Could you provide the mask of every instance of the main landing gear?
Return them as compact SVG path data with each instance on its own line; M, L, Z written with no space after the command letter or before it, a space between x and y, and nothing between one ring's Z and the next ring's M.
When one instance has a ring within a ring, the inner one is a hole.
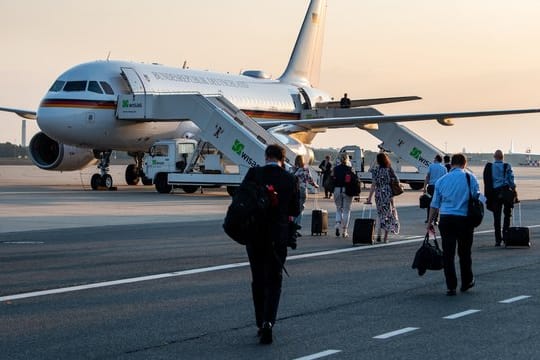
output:
M112 151L110 150L106 151L102 151L94 150L95 157L100 159L100 163L98 164L99 174L94 174L91 178L91 189L96 190L103 188L109 190L113 188L113 182L112 175L108 174L109 170L110 158Z
M137 185L141 179L143 184L144 185L152 185L152 180L146 177L143 171L143 161L144 153L140 152L134 153L131 152L127 154L131 156L135 159L135 164L131 164L127 166L125 173L125 180L128 185Z

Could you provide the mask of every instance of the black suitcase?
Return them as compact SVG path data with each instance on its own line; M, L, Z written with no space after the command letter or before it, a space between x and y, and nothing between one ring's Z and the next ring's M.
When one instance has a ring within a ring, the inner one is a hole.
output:
M509 227L508 231L504 235L505 247L511 247L515 246L526 247L531 247L530 236L530 232L528 227L521 227L521 205L522 204L518 203L519 222L520 226L515 226Z
M311 233L313 235L323 235L321 234L327 235L328 229L328 214L327 210L321 209L312 210Z
M510 227L504 237L505 247L522 246L526 247L530 247L530 233L528 227Z
M355 219L353 231L353 235L352 239L353 245L362 244L368 244L372 245L373 241L375 226L375 219L369 218L364 218L365 205L362 212L362 218ZM370 208L370 216L371 214L371 206Z

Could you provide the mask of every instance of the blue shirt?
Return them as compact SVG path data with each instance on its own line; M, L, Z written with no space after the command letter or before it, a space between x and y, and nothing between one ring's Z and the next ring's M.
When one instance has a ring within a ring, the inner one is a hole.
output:
M515 188L514 177L513 171L510 164L507 164L507 170L505 175L504 170L504 165L503 161L499 160L495 160L492 166L492 170L493 188L495 189L507 185L511 187L511 188Z
M436 181L443 176L447 174L447 170L446 167L439 162L435 162L431 164L430 165L428 169L429 181L428 185L435 185Z
M469 173L470 177L470 190L467 182L466 171L460 168L453 168L448 174L440 178L435 185L435 191L431 203L431 207L439 209L441 215L452 215L467 216L469 193L475 198L479 198L479 185L477 179L473 174Z

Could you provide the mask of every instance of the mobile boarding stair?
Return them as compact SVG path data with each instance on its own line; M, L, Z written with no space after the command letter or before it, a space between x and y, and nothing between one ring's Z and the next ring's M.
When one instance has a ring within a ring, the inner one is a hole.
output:
M210 143L226 157L238 166L240 172L232 174L207 174L190 172L197 157L196 151L183 172L168 173L168 184L173 185L213 185L217 184L230 186L239 185L250 167L265 165L265 150L268 144L277 144L283 146L286 150L286 162L290 164L294 163L295 153L252 119L221 95L202 95L198 93L141 93L128 95L119 95L116 115L118 119L141 121L192 121L200 130L199 136L201 141Z

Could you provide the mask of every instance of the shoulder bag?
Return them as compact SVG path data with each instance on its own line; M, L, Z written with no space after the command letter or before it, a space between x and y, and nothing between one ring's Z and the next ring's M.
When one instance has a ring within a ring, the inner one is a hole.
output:
M466 175L469 190L468 211L467 216L470 222L473 227L478 227L481 223L483 219L484 213L484 205L479 199L472 196L470 185L470 176L467 172Z
M403 188L402 188L399 180L392 168L391 167L389 168L390 172L390 184L393 196L397 196L403 193L404 192Z

